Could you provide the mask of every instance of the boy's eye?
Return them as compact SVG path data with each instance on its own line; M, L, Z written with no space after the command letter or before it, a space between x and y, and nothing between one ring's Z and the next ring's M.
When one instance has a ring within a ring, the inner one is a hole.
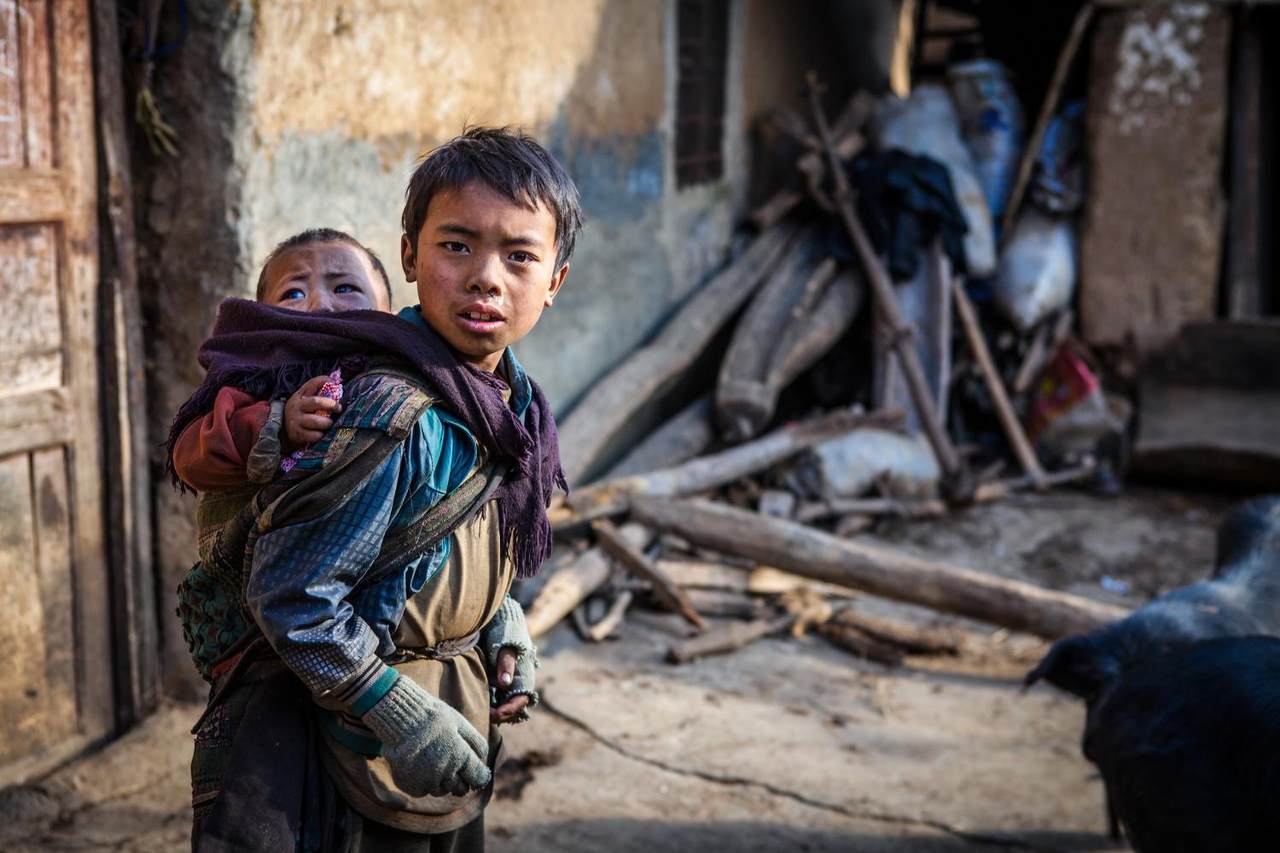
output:
M343 283L336 286L334 292L339 294L348 293L358 293L363 291L358 285L350 283Z
M523 264L532 262L536 259L532 255L524 251L515 251L509 256L512 261Z
M282 300L291 300L304 299L306 295L302 289L298 288L290 288L283 293L281 297Z
M456 241L445 241L440 244L447 251L455 253L464 253L468 251L468 247L466 245Z

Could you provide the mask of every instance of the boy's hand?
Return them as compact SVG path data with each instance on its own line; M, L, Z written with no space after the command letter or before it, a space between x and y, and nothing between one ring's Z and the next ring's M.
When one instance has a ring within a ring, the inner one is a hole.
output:
M362 719L384 745L383 755L398 786L412 796L460 796L471 790L482 790L491 782L491 773L487 765L489 742L459 712L402 675L387 693L363 715Z
M493 724L522 722L529 719L529 710L537 705L539 700L536 684L537 655L521 605L508 595L491 621L482 631L480 640L493 693L489 718Z
M319 441L332 426L334 417L343 410L339 401L319 395L319 391L330 380L330 376L322 375L308 380L287 400L284 412L285 443L288 449L298 449Z
M530 701L530 694L522 693L510 697L490 709L490 720L494 725L521 721L528 718L527 707ZM516 673L518 654L514 648L505 647L498 653L495 679L499 694L511 689Z

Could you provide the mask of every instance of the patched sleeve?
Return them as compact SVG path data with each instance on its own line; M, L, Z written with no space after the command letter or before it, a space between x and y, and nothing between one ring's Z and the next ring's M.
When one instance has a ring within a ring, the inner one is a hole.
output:
M348 599L377 557L394 514L400 488L403 448L397 448L366 480L333 509L313 519L266 532L256 542L246 595L251 611L271 646L321 702L352 711L376 701L395 681L376 654L378 639L368 624L355 611Z

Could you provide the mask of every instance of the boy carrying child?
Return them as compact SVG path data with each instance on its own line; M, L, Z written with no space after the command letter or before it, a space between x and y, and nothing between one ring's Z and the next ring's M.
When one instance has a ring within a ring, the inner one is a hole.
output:
M554 422L545 399L508 349L530 331L562 286L581 219L576 190L559 165L532 138L502 130L475 129L431 152L410 178L403 219L402 264L422 303L394 317L374 311L302 313L234 299L223 304L213 335L200 349L207 381L175 419L171 448L227 386L278 408L310 377L331 375L341 406L298 405L301 416L333 424L237 509L200 528L203 569L252 619L247 631L212 663L210 706L198 726L193 775L196 850L483 850L483 816L500 741L492 722L523 718L534 693L534 652L519 606L506 595L512 580L534 574L549 553L552 535L545 511L554 487L563 487ZM271 416L231 441L248 476ZM273 429L293 432L284 411Z

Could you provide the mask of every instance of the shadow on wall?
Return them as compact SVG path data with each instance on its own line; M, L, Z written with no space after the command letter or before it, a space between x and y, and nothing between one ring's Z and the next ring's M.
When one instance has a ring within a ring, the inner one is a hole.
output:
M505 828L489 829L489 846L497 853L517 850L521 853L584 853L608 850L617 853L652 853L656 851L734 851L738 853L764 853L804 851L816 853L952 853L982 849L1050 849L1060 851L1101 851L1118 849L1103 836L1082 833L1036 832L1014 834L973 830L959 836L896 818L883 822L883 832L878 831L873 821L861 821L866 829L857 832L811 829L781 824L741 822L673 823L635 819L576 820L523 826L514 831Z

